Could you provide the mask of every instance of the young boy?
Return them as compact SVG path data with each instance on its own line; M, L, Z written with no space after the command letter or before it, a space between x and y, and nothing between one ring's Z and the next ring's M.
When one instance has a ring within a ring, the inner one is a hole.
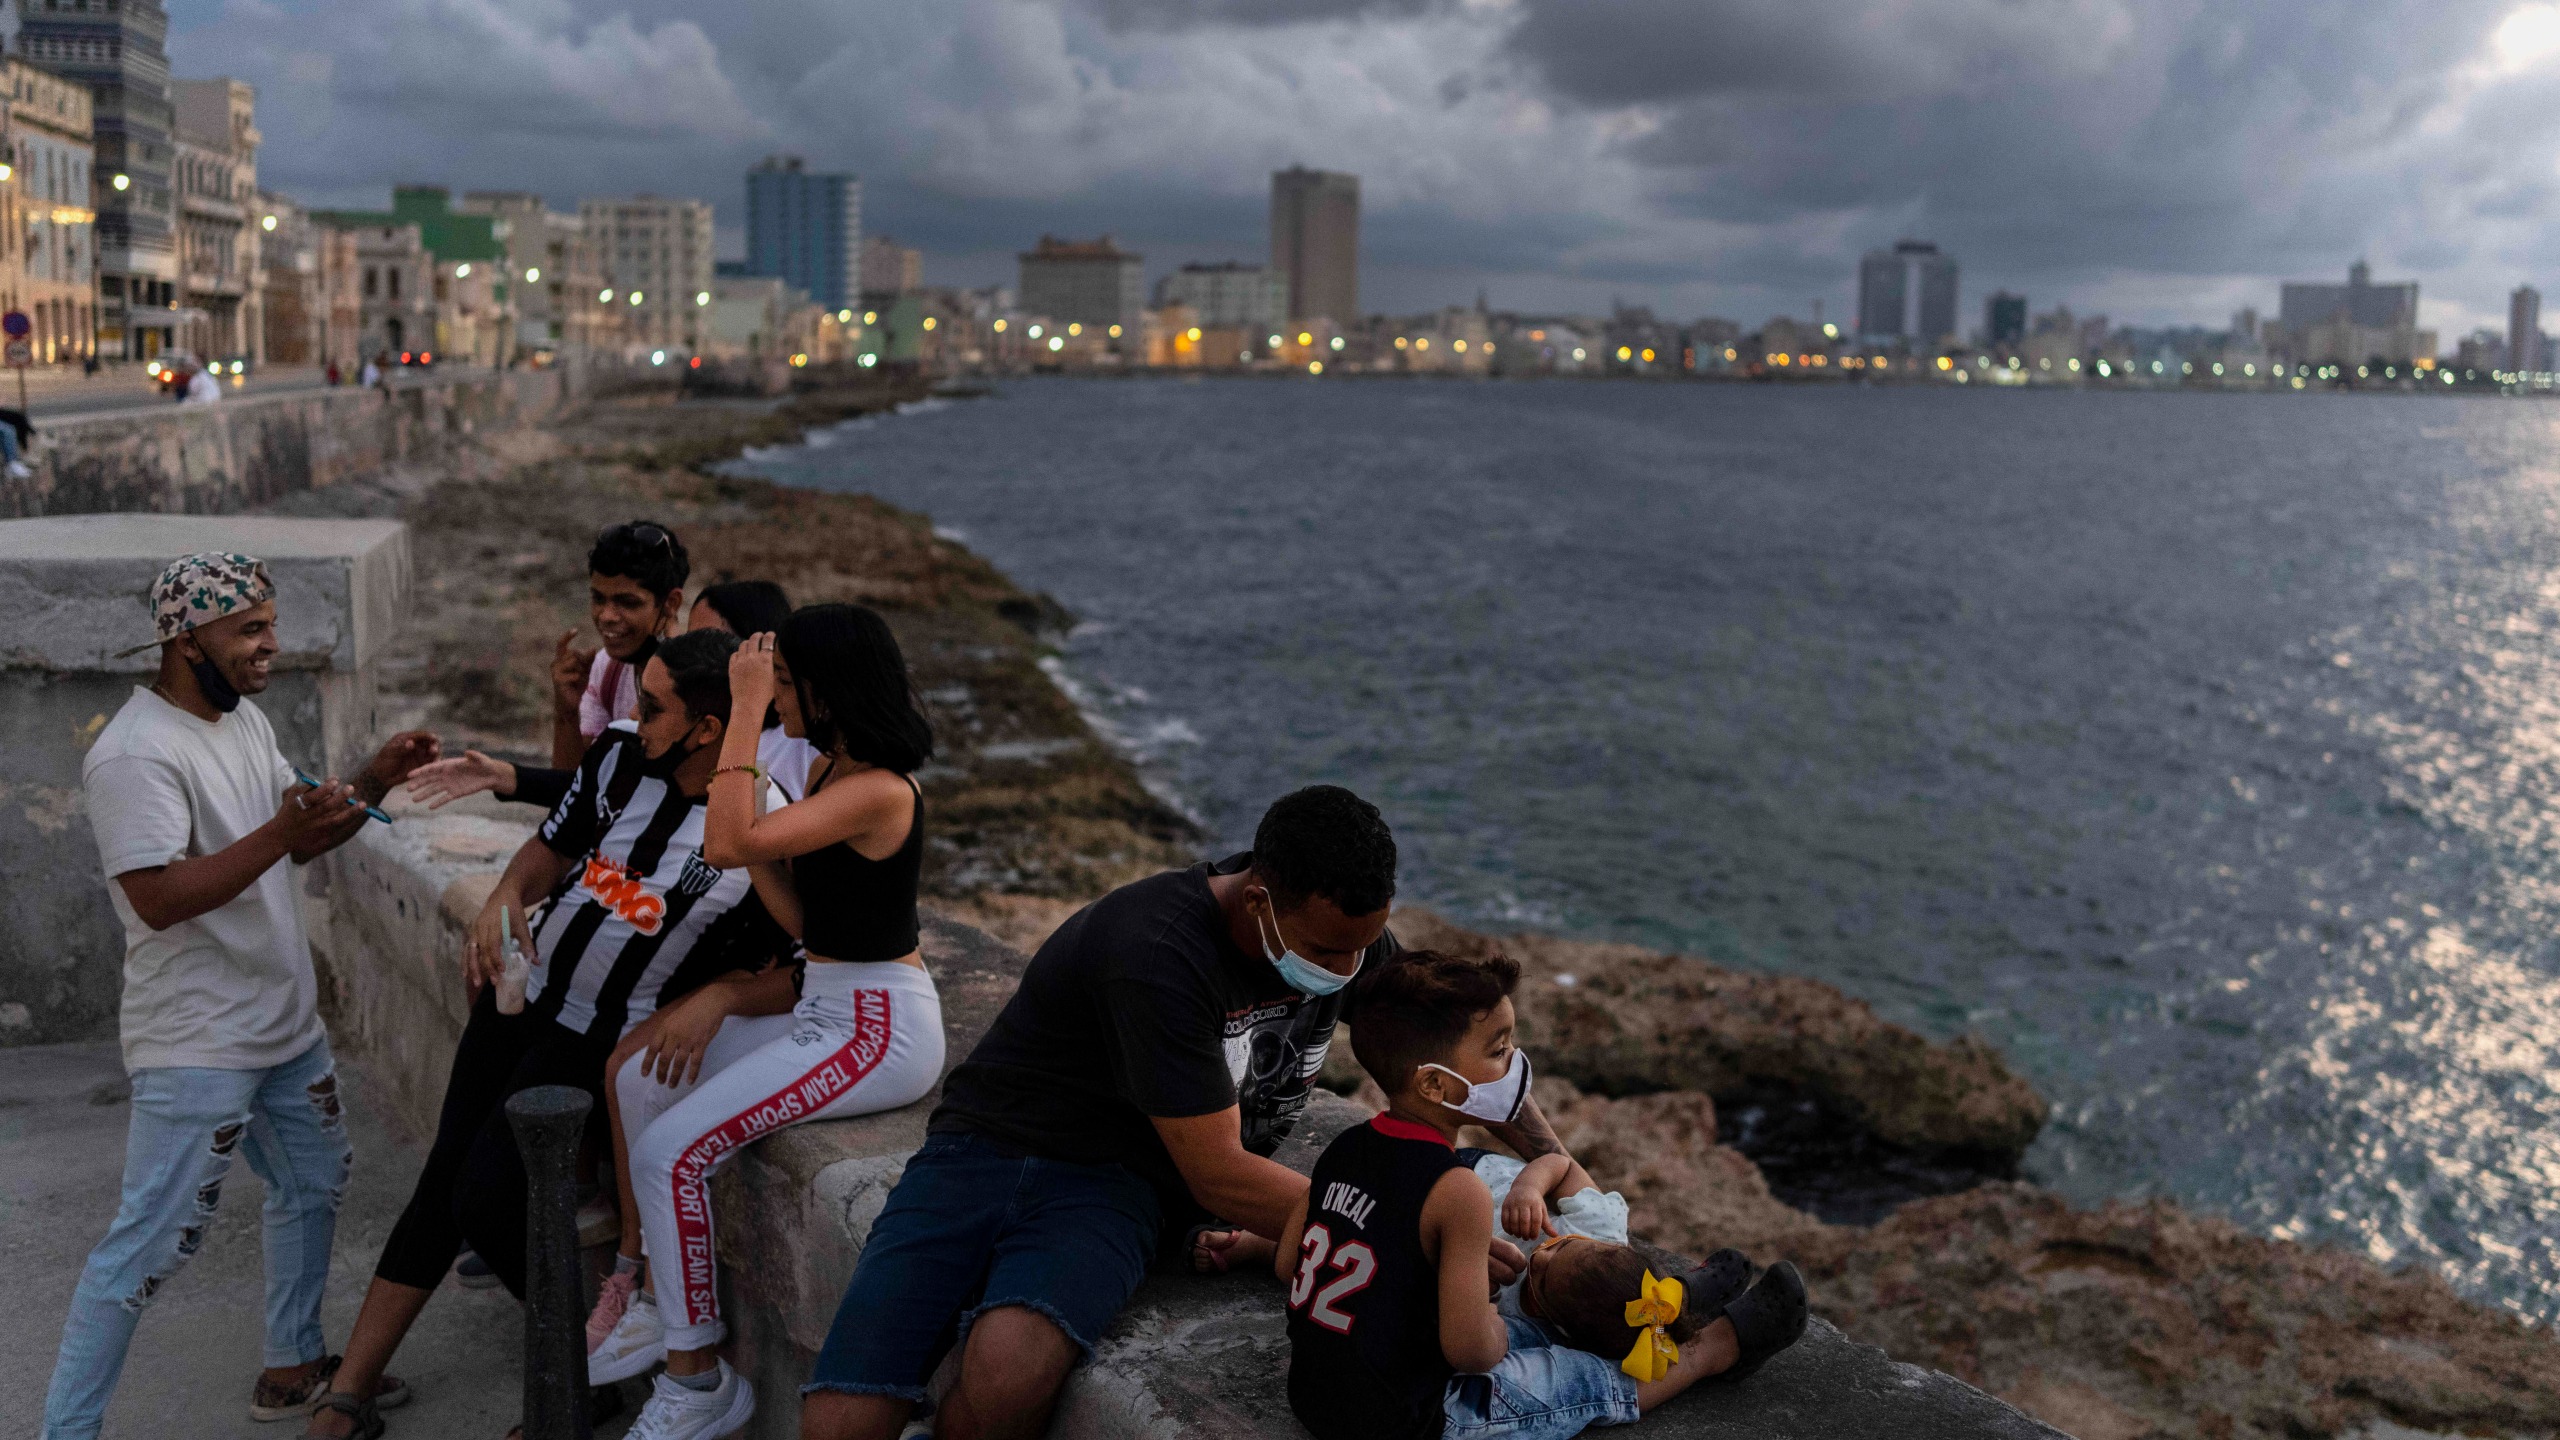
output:
M1387 1112L1339 1137L1321 1157L1285 1231L1275 1270L1288 1282L1291 1408L1318 1440L1417 1440L1438 1435L1562 1440L1593 1424L1625 1424L1710 1375L1747 1373L1802 1334L1806 1315L1801 1278L1783 1261L1746 1292L1725 1266L1694 1272L1685 1305L1677 1282L1621 1271L1634 1252L1583 1238L1542 1248L1524 1287L1524 1308L1556 1315L1576 1343L1623 1346L1624 1362L1569 1345L1557 1327L1528 1316L1505 1318L1491 1300L1486 1256L1495 1221L1492 1196L1454 1148L1459 1126L1512 1104L1529 1077L1514 1043L1514 961L1416 952L1359 980L1354 1055L1391 1099ZM1577 1178L1568 1167L1531 1185L1562 1186Z

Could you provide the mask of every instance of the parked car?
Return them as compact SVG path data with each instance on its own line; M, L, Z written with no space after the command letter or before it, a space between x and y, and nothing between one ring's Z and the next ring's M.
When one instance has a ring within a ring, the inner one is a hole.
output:
M182 392L188 378L204 363L191 352L173 349L165 351L145 365L145 370L163 394L176 394Z

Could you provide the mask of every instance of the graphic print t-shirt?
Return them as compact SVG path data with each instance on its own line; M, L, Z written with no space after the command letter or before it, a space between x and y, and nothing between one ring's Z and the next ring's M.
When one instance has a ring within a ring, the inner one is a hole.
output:
M646 749L629 722L616 722L589 749L539 833L548 848L574 862L567 878L533 920L538 953L528 988L530 1008L577 1032L615 1038L652 1012L671 979L695 952L721 948L715 926L748 896L752 882L746 869L720 870L702 860L705 802L642 772Z
M948 1077L931 1129L970 1131L1034 1156L1086 1164L1119 1163L1148 1178L1177 1206L1188 1209L1185 1188L1150 1120L1205 1115L1238 1105L1246 1149L1266 1156L1292 1132L1341 1015L1341 995L1311 998L1289 988L1266 958L1236 949L1208 883L1212 874L1238 874L1251 863L1249 853L1136 882L1099 900L1064 923L1028 964L1021 985L969 1058ZM1395 944L1383 936L1363 964L1382 963Z

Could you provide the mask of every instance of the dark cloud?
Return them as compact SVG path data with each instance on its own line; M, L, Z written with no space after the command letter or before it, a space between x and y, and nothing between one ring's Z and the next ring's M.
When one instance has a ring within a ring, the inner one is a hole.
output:
M1447 0L1079 0L1085 6L1114 28L1184 30L1230 25L1267 26L1385 16L1416 15L1443 7Z
M1616 288L1671 312L1845 300L1858 252L1906 233L1936 239L1963 259L1967 299L2003 284L2045 297L2098 293L2148 316L2217 320L2224 296L2266 292L2281 274L2328 274L2358 254L2423 272L2432 318L2448 300L2484 317L2560 243L2560 10L2532 0L1542 0L751 0L710 8L689 0L231 0L180 14L171 54L182 73L234 72L258 85L269 182L324 204L376 199L394 179L538 190L555 200L647 189L713 199L733 235L745 166L779 148L864 175L868 225L985 270L1044 231L1115 232L1161 267L1181 259L1261 254L1267 172L1298 161L1362 174L1373 301L1400 309L1471 299L1475 273L1521 304L1604 298Z

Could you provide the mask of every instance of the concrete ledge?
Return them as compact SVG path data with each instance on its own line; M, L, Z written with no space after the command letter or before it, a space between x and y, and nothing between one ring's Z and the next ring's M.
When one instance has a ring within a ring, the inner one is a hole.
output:
M0 607L23 620L0 653L0 667L143 675L157 669L156 649L118 660L116 653L153 637L145 598L152 582L171 559L194 550L245 552L266 561L278 588L280 668L352 668L371 660L397 629L412 575L406 527L389 520L321 520L140 514L97 514L0 521Z

